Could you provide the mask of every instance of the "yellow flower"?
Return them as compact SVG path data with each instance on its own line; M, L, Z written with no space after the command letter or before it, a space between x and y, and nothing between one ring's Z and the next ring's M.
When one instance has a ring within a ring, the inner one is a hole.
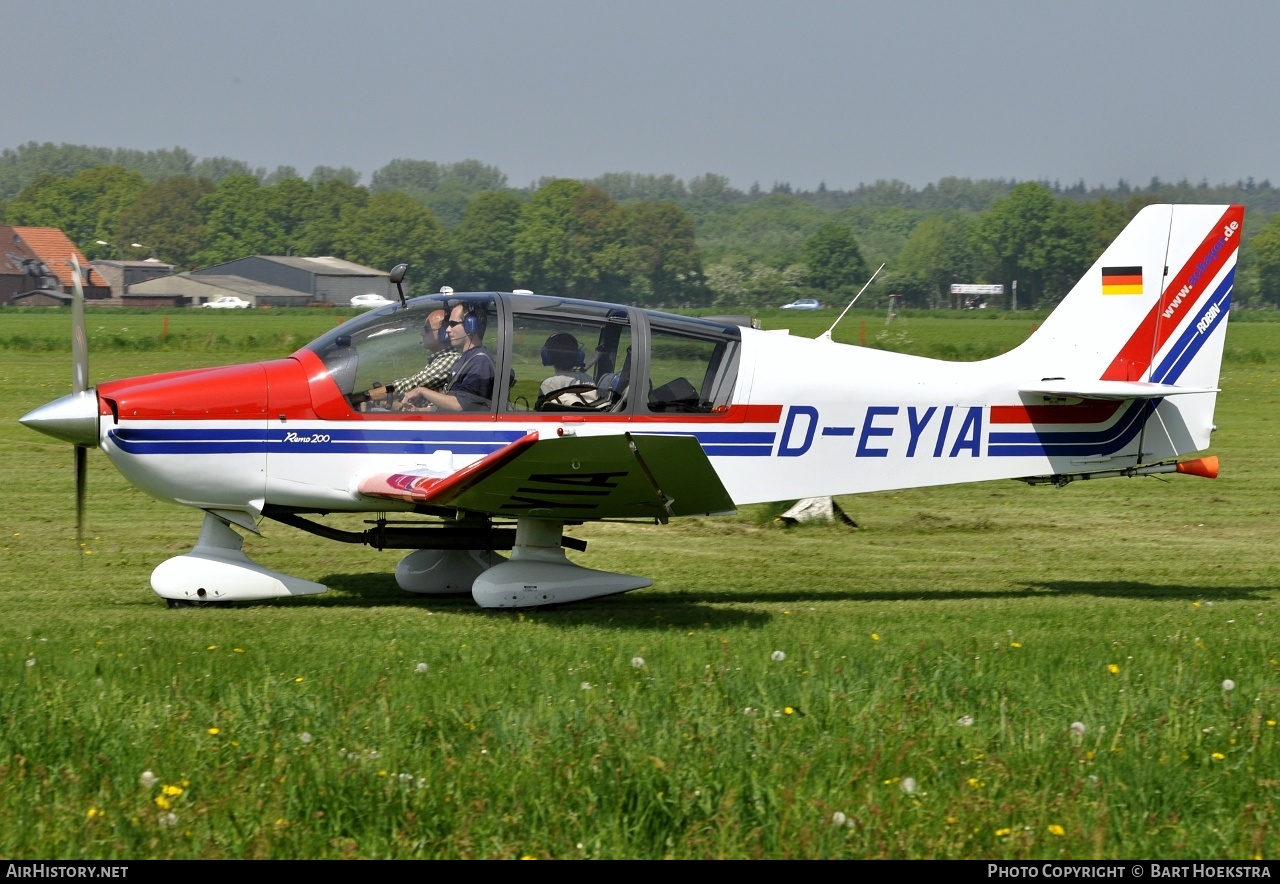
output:
M100 816L102 816L104 812L100 809L95 807L89 807L87 814L87 818L91 819Z
M238 653L242 654L245 653L244 649L240 648L235 648L233 653Z
M996 830L995 835L998 837L1006 837L1010 835L1012 830L1009 828L1002 828Z
M793 707L788 706L784 708L784 713L787 715L791 715L795 713Z
M1274 720L1267 720L1265 724L1269 727L1275 727L1278 721Z
M1109 673L1113 674L1117 674L1120 672L1120 668L1118 664L1108 664L1107 668Z
M870 637L874 641L879 641L880 637L877 633L872 633Z
M1014 641L1016 642L1011 642L1010 646L1013 648L1018 649L1022 647L1022 643Z
M212 727L207 730L209 735L218 735L220 732L220 728L216 727Z
M304 679L303 677L299 676L294 679L295 683L299 683L303 681Z
M1051 824L1047 827L1047 831L1052 835L1061 837L1065 835L1065 831L1064 827L1058 824Z
M162 810L169 810L171 806L171 802L163 795L159 795L154 799L154 803Z
M210 651L217 650L218 645L211 645L206 649Z
M172 797L175 797L182 794L184 790L183 788L179 786L166 784L162 788L162 794Z
M1224 760L1226 756L1222 753L1218 752L1214 752L1211 757L1215 760Z
M969 786L975 789L979 789L984 787L985 783L976 777L970 777L967 782Z

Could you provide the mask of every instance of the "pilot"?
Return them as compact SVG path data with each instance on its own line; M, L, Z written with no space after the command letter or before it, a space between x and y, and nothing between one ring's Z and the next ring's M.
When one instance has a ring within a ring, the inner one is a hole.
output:
M540 386L536 407L540 407L547 402L565 405L577 405L588 404L597 398L593 380L585 370L585 356L575 337L568 333L562 332L551 335L544 344L541 354L543 364L554 367L556 373L544 380Z
M453 366L448 382L441 391L424 386L418 386L408 391L403 398L402 411L447 411L452 412L486 410L490 405L494 389L495 368L493 358L482 342L488 318L482 306L463 302L454 305L445 324L448 343L461 354Z
M396 381L388 387L376 386L369 391L370 398L377 400L386 399L401 391L411 391L417 388L441 389L448 383L451 371L461 354L450 345L449 339L441 333L448 314L444 308L438 308L429 312L425 318L420 332L423 345L430 355L426 366L419 372ZM401 410L402 404L398 402L392 405L393 410Z

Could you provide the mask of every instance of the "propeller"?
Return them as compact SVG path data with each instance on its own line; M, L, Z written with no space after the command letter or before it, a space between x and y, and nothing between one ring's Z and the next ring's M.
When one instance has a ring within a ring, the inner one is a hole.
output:
M84 393L88 388L88 359L87 328L84 310L84 299L81 268L75 255L71 257L73 288L72 319L73 395ZM87 477L87 448L77 443L74 447L75 478L76 536L78 544L82 542L85 497Z

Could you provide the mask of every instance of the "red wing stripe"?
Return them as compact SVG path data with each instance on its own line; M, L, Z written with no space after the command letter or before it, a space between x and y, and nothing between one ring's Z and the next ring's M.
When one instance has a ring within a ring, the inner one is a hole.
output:
M443 478L418 475L411 473L399 473L375 475L361 482L358 489L360 493L380 497L393 497L416 503L445 503L520 455L539 438L537 432L531 432L479 460Z
M1103 380L1140 381L1149 369L1154 356L1176 330L1184 314L1190 310L1217 274L1218 269L1235 251L1239 242L1239 232L1243 217L1243 206L1232 205L1224 214L1166 288L1160 298L1102 375ZM1234 222L1236 234L1224 239L1224 232Z

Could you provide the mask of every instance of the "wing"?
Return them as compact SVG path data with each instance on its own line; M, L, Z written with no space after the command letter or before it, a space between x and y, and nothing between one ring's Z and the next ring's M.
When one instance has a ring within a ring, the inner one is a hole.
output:
M567 436L542 439L532 432L459 471L445 474L419 468L371 476L359 482L358 491L364 495L514 517L525 516L579 521L612 518L654 518L664 522L671 516L733 512L735 505L695 437L678 435L635 435Z

